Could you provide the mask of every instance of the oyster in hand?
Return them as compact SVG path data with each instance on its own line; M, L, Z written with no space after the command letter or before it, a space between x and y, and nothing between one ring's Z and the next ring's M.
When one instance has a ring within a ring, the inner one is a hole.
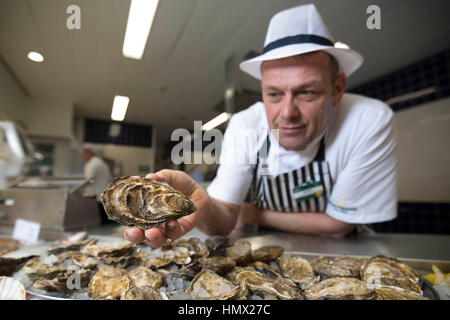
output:
M305 298L309 300L371 300L375 298L375 292L371 289L363 282L357 279L341 277L335 277L314 284L308 289L304 291Z
M182 193L165 184L147 179L137 176L129 177L117 177L106 187L101 196L102 203L109 218L125 226L147 229L156 227L171 220L174 220L193 213L197 210L197 206Z

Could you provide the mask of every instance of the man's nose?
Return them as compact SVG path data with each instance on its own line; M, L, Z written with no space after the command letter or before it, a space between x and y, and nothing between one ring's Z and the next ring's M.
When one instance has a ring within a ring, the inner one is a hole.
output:
M288 95L284 102L282 106L281 113L282 118L289 120L297 118L300 116L300 113L294 97L293 95Z

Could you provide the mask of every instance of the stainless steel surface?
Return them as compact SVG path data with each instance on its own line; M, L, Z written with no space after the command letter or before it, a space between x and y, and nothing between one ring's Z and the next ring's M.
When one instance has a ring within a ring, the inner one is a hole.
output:
M255 249L265 245L280 245L289 251L331 254L369 256L382 255L390 257L433 260L450 261L450 236L446 235L402 234L379 233L373 234L369 234L363 233L353 234L341 239L337 239L264 230L256 230L241 229L233 231L230 235L230 239L234 241L241 238L248 238Z
M54 187L13 187L2 191L2 196L10 198L15 200L14 205L8 207L2 206L1 212L7 216L0 220L0 229L12 227L18 218L40 223L42 232L40 236L44 238L49 234L71 230L87 226L98 225L100 221L98 205L95 199L90 199L82 197L76 193L70 193L71 188L66 185L54 185ZM55 239L53 237L48 239Z

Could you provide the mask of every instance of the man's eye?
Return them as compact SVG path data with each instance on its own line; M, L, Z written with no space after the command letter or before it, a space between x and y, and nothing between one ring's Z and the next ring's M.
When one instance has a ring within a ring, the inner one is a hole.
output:
M311 95L315 93L312 91L303 91L299 94L304 95Z

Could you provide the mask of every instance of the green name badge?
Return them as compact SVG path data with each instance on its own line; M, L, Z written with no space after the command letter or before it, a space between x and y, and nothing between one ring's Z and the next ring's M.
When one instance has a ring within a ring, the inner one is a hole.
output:
M306 200L313 198L317 198L321 196L322 195L324 190L321 182L312 182L293 188L293 193L294 199L298 202Z

